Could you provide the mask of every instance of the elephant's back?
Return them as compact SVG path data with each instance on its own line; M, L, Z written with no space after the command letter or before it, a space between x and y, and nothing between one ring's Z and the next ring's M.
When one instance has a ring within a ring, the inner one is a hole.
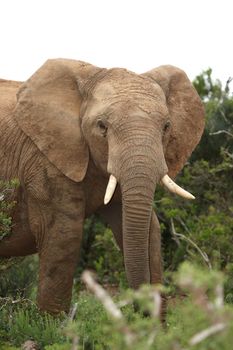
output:
M13 112L16 103L18 90L22 83L19 82L0 79L0 159L1 163L0 174L0 179L9 179L13 177L17 177L17 167L21 151L22 146L26 137L20 129L17 124L13 117Z
M18 90L22 83L21 82L5 80L4 79L0 79L0 118L2 118L10 112L11 112L13 108L14 108L16 103L17 95Z

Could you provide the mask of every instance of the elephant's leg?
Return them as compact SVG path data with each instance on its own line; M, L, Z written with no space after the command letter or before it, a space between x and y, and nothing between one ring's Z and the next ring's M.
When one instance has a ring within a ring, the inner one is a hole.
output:
M67 216L57 211L55 221L50 223L51 226L45 236L40 247L39 258L39 274L38 305L41 310L44 310L54 314L64 311L68 312L69 310L72 293L73 278L75 269L77 265L82 237L83 223L83 214L81 217L75 213Z
M123 253L123 248L122 227L122 204L119 202L113 202L115 203L111 203L107 206L102 207L99 211L99 213L104 220L110 227L113 232L117 244Z
M151 221L150 226L149 250L150 272L150 280L152 284L156 284L164 282L163 281L163 276L162 278L163 272L162 267L161 246L160 224L154 211L152 211Z
M152 211L151 222L150 227L149 250L150 272L150 278L151 284L162 284L163 282L163 271L161 251L161 242L160 225L156 215L154 211ZM162 294L162 300L160 314L160 318L162 323L166 322L165 321L166 313L166 307L167 303L166 300L166 296Z

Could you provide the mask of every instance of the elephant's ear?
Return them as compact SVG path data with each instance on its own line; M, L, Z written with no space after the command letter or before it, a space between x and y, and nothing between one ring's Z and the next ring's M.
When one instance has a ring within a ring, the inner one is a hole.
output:
M174 178L182 168L198 143L203 132L204 126L204 107L196 91L185 73L178 68L169 65L165 65L152 70L142 75L152 78L151 79L155 82L160 85L165 95L170 116L171 122L171 132L169 142L167 146L165 156L170 176Z
M93 84L93 77L98 75L101 69L80 61L60 59L49 60L27 81L26 81L18 92L18 101L14 113L16 119L20 127L32 140L40 150L64 175L77 182L82 181L86 173L89 157L89 151L81 130L80 109L83 97L83 87L89 82Z

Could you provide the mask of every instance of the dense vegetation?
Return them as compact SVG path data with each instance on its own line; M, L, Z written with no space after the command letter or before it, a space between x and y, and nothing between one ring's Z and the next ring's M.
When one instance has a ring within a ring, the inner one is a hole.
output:
M167 350L198 349L228 349L233 339L233 213L233 98L229 89L230 79L223 88L220 81L213 81L210 69L195 78L194 84L206 107L206 127L202 140L176 181L196 196L196 200L189 203L158 188L153 202L161 224L162 233L166 291L169 300L166 328L160 326L157 314L159 302L157 289L143 287L139 294L128 291L123 266L123 262L110 230L101 223L98 217L92 217L86 222L81 263L76 273L72 314L55 319L48 315L40 314L35 305L37 270L37 257L29 257L7 269L8 263L2 261L0 265L0 349L7 350L19 349L26 340L34 340L40 348L48 350L85 349L159 349ZM80 275L84 268L90 268L96 271L99 280L113 297L121 316L116 320L109 310L105 310L102 302L96 300L96 297L86 292L84 286L80 284ZM13 182L9 184L0 184L0 239L8 233L11 224L10 213L14 206L10 197L6 198L6 193L11 193L17 185ZM138 313L134 311L133 304L135 301L140 305ZM144 318L145 310L148 316Z

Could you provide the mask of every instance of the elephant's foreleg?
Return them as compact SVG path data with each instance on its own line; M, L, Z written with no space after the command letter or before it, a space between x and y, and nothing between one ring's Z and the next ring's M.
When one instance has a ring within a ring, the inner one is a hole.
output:
M73 278L75 269L77 265L82 237L83 222L83 218L75 217L72 219L64 216L64 219L60 213L59 217L50 229L40 248L39 259L40 263L39 270L39 280L38 299L37 299L39 308L54 314L64 311L68 312L69 310L72 293Z

